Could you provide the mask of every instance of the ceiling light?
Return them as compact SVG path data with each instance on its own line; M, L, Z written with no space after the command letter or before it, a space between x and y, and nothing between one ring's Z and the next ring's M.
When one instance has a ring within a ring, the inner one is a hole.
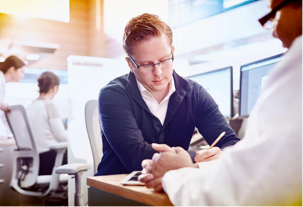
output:
M37 60L41 57L37 54L28 54L26 57L27 60Z
M70 9L69 4L70 4L69 0L42 0L44 1L38 0L1 0L1 2L0 13L4 13L22 16L30 17L39 18L58 21L68 23L70 20Z

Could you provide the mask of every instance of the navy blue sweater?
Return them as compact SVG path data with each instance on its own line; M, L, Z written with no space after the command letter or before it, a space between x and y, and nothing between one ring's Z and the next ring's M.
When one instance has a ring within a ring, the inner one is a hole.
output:
M103 156L98 168L97 175L120 174L142 169L141 162L145 159L151 159L153 155L156 151L152 149L151 143L164 143L170 146L180 146L187 150L195 128L196 127L210 145L216 139L221 132L226 131L226 135L215 145L221 148L234 144L240 140L227 123L219 110L217 105L212 98L203 87L193 81L185 79L173 72L173 76L176 90L171 96L168 105L166 117L163 126L158 118L152 114L144 101L138 88L134 74L131 72L128 74L117 78L112 81L100 91L99 100L99 107L103 148ZM189 151L193 159L196 153Z

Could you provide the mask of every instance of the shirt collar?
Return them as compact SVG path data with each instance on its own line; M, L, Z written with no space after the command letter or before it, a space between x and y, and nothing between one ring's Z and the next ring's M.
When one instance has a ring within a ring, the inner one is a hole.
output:
M172 75L171 80L169 84L169 91L165 98L163 100L170 96L172 94L176 91L175 84L173 76ZM152 96L152 94L139 82L136 78L136 80L138 87L139 90L142 95L145 94L149 94L147 95Z

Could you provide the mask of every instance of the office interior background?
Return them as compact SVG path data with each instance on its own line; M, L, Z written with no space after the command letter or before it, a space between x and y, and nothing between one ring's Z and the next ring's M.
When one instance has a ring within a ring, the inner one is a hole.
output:
M69 137L68 154L68 163L79 162L94 164L86 130L84 115L84 107L88 100L97 100L100 89L114 78L129 72L122 46L123 31L126 24L132 17L145 13L156 14L173 29L173 44L175 48L174 70L180 75L195 80L207 89L217 102L222 113L228 120L235 116L247 117L266 79L266 74L286 50L282 45L280 41L272 37L271 31L263 29L257 20L269 11L266 0L113 0L34 0L30 1L6 0L0 0L0 62L10 55L14 55L24 58L28 63L25 72L25 77L20 83L7 83L5 102L11 105L21 104L25 107L38 97L37 79L43 71L50 70L59 76L61 81L59 91L54 100L67 127ZM9 184L12 167L7 160L11 157L14 146L14 140L0 140L2 151L0 155L0 163L6 163L0 170L0 205L13 205L32 204L30 199L23 198L9 188ZM233 98L237 92L246 100L240 100L244 108L238 109L233 106L238 103ZM69 204L73 205L74 181L70 179L69 190ZM264 68L249 80L248 70L260 67ZM92 166L89 172L83 173L83 177L91 176L95 173ZM84 200L87 201L87 189L83 178ZM249 85L253 79L258 79L258 84ZM15 196L21 198L12 200L9 196ZM241 139L245 132L241 131Z

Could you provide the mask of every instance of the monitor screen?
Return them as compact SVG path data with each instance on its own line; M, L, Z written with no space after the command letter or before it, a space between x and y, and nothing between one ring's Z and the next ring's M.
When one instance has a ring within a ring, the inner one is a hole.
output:
M232 93L233 89L232 82L232 67L228 67L224 68L203 73L188 77L190 79L196 82L202 86L213 98L218 105L219 109L224 116L227 117L231 117L233 116Z
M271 69L273 69L277 62L281 59L283 54L279 54L265 59L260 60L244 65L240 67L240 104L239 115L243 117L247 117L250 113L257 100L260 95L261 91L262 90L267 79L269 73Z

